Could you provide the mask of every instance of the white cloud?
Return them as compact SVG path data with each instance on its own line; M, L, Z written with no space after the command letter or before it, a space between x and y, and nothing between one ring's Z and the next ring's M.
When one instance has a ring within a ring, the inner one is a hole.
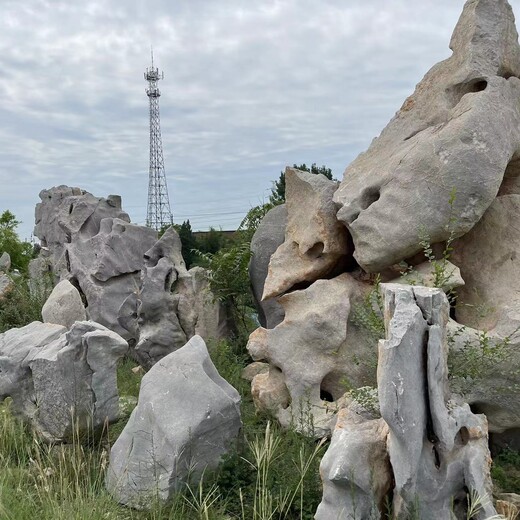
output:
M449 56L449 39L463 4L462 0L371 0L265 0L259 2L195 0L174 3L166 0L92 0L86 3L55 0L3 0L0 32L0 211L9 207L24 223L21 236L29 236L39 190L60 184L78 185L100 196L119 192L132 217L140 223L145 220L148 161L148 110L142 73L149 64L149 50L152 43L157 65L165 71L161 101L161 118L166 169L172 206L181 220L190 216L195 228L210 225L235 226L249 207L261 201L285 164L299 162L327 164L339 178L344 168L378 134L427 70L436 62ZM520 0L513 0L513 8L520 11Z

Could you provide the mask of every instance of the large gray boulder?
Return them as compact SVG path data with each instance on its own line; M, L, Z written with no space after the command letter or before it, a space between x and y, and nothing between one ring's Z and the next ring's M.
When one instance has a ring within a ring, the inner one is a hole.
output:
M456 236L464 235L479 221L496 196L507 171L509 177L519 170L517 158L520 147L520 48L511 7L506 0L468 0L450 42L453 55L431 69L380 135L369 148L348 166L334 200L339 207L338 218L348 227L355 245L354 257L366 271L377 272L422 250L418 238L421 231L429 236L432 243L445 241L453 230ZM455 199L450 208L450 199L454 191Z
M100 325L92 322L83 321L75 323L70 330L52 342L30 353L27 359L33 384L35 408L31 416L31 423L38 434L48 442L71 442L75 439L91 438L119 418L119 402L117 384L117 361L127 352L128 344L120 336Z
M84 321L75 323L68 332L62 325L34 322L19 329L12 329L0 335L0 401L11 396L14 410L30 423L39 437L48 442L70 442L75 438L92 437L108 424L118 419L118 399L116 375L117 361L127 352L128 345L121 337L99 324Z
M239 432L241 425L239 406L240 398L236 390L220 377L210 359L202 337L195 336L182 348L170 354L156 363L142 380L138 403L123 431L111 449L110 462L107 479L107 488L120 503L137 508L149 507L151 498L167 499L183 486L189 477L192 484L198 480L205 469L215 468Z
M260 223L252 238L250 246L251 256L248 270L255 304L258 311L258 318L261 326L268 329L273 328L283 320L284 315L282 306L273 298L262 301L265 281L267 277L269 264L271 257L285 239L285 231L287 223L287 212L286 205L282 204L268 211Z
M85 309L79 291L67 280L61 280L54 288L42 308L42 318L44 323L53 323L62 325L68 329L77 321L84 321L87 319Z

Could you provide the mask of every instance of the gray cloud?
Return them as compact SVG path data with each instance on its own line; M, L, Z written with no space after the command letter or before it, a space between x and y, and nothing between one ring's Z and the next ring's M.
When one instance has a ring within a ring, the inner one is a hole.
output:
M99 196L118 192L135 222L145 220L148 161L148 110L142 73L149 64L149 47L153 44L157 66L165 71L161 101L161 118L166 169L173 210L178 221L190 218L194 228L235 227L249 207L267 197L271 183L285 165L299 162L327 164L338 178L348 163L378 134L427 70L436 62L449 56L449 38L463 5L463 0L371 0L264 0L260 2L193 0L188 2L92 0L85 2L54 0L3 0L0 30L0 211L9 208L24 222L20 235L29 237L39 190L60 184L78 185ZM513 9L520 10L520 0L512 0Z

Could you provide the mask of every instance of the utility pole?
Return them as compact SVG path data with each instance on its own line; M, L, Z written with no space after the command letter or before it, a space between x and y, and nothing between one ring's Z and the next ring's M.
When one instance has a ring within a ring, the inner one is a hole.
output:
M152 61L151 67L147 68L144 77L148 84L146 91L149 101L150 150L149 151L149 176L148 197L146 225L159 231L160 229L173 223L173 216L170 207L164 164L160 123L159 103L160 91L158 87L158 81L164 79L164 73L159 71L153 64L153 50L151 55Z

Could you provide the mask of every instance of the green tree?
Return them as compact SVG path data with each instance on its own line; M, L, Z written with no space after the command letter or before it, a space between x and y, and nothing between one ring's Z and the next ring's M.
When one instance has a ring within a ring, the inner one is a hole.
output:
M183 222L180 226L175 226L181 240L182 246L182 255L184 259L187 270L191 267L195 260L197 255L192 251L197 248L197 242L196 238L193 233L190 222L189 220Z
M277 205L285 203L285 192L286 188L285 177L285 172L281 172L278 180L274 181L269 200L270 204ZM333 178L331 169L324 166L318 167L315 162L309 167L304 163L300 165L293 164L293 167L299 170L306 171L312 174L321 174L330 180L334 180Z
M210 227L209 231L196 237L197 245L198 250L204 253L209 253L214 254L224 247L226 242L226 238L223 232L212 227Z
M29 242L21 241L16 232L16 228L20 223L12 212L6 209L0 216L0 256L3 252L7 252L11 258L11 267L18 270L23 273L27 272L29 263L32 257L33 247Z

